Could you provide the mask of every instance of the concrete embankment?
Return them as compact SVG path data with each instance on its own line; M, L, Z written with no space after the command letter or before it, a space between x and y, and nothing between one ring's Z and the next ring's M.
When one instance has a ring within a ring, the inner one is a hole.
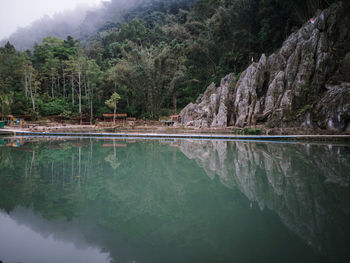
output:
M0 130L0 135L22 137L80 137L99 138L103 137L114 138L151 138L155 139L159 138L180 139L209 139L236 140L244 140L289 141L350 141L350 135L241 135L219 134L176 134L154 133L114 133L76 132L33 132L29 131L7 130Z

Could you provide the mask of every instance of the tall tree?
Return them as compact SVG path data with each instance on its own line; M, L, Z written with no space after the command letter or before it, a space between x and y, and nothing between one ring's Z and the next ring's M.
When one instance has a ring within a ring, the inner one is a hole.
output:
M117 105L121 97L120 96L118 93L114 92L111 96L110 99L105 102L105 103L108 107L113 108L113 121L115 124L115 121Z

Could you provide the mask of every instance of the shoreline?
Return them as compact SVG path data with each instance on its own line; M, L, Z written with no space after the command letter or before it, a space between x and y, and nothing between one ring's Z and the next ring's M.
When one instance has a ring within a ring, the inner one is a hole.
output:
M238 140L271 141L337 141L343 141L350 142L350 135L316 135L314 134L310 135L306 134L290 135L242 135L211 133L195 133L191 132L183 133L161 133L145 131L141 132L106 132L87 130L83 132L79 131L74 132L70 131L61 132L61 131L56 132L52 131L28 131L21 129L0 129L0 136L13 137L74 137L97 138L126 138L131 139L131 138L170 139L189 139L222 140Z
M299 128L276 128L270 129L263 126L252 126L247 128L253 130L259 130L260 134L252 134L248 135L241 132L245 129L234 127L206 128L198 128L178 126L163 126L156 123L146 123L142 125L106 125L106 123L102 123L98 125L85 125L63 124L53 122L43 125L34 122L25 127L21 127L17 126L13 127L6 126L0 129L0 137L6 136L7 137L81 137L100 138L104 137L109 138L126 138L179 139L233 140L286 141L341 141L350 142L350 133L341 133L334 131L305 129Z

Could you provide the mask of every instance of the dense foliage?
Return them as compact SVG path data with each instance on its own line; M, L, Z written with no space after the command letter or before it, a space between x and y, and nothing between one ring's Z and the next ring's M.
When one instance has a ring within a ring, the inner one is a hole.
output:
M121 96L118 106L118 112L126 112L129 116L154 118L176 112L201 94L210 82L217 82L227 73L234 72L238 74L249 64L251 57L258 59L262 53L270 53L277 49L288 35L314 14L318 9L327 7L332 1L313 0L303 1L271 0L205 0L189 1L177 0L157 1L144 1L136 7L130 8L113 21L107 21L96 34L83 44L71 37L64 40L48 37L34 47L32 51L19 52L9 43L0 49L0 114L33 114L41 116L64 114L70 116L85 114L99 118L103 112L111 112L104 102L116 91Z

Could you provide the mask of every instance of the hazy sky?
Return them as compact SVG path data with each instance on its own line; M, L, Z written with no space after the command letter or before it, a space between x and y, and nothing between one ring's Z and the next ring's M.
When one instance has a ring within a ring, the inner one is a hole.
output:
M93 6L99 4L103 0L0 0L0 40L4 38L4 37L8 37L11 33L15 32L18 27L24 27L30 24L34 21L42 17L47 14L47 15L51 16L55 13L73 9L80 3L85 3Z

